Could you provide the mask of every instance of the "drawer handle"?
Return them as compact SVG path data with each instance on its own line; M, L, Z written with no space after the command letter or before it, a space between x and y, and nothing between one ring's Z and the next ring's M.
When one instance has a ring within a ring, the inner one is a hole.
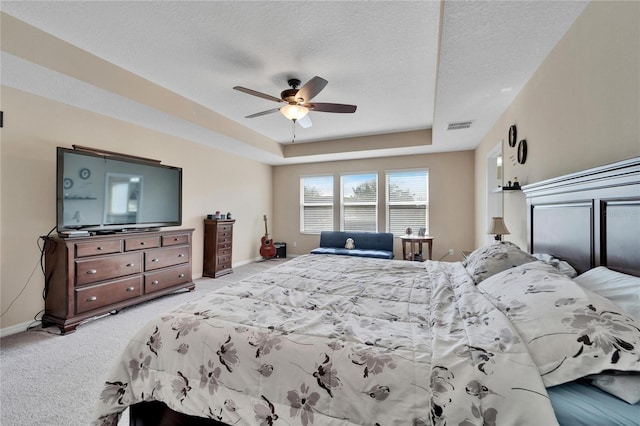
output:
M158 258L154 258L150 261L154 262L158 262L160 260Z
M183 278L185 276L184 273L182 273L178 275L179 278Z
M136 288L132 286L130 287L129 287L125 290L129 292L131 291L134 291L135 289Z
M142 241L138 244L142 245L145 245L145 242Z
M136 265L133 263L129 263L125 266L130 267L132 267Z
M159 284L159 281L157 280L155 280L150 284L155 285Z
M97 300L97 297L96 296L92 296L87 299L88 302L95 301Z
M95 249L99 250L103 250L105 248L103 246L99 246Z
M175 237L177 238L174 238L174 241L179 241L179 238Z
M177 256L181 258L185 256L183 253L181 253Z
M88 274L96 274L97 272L97 270L95 269L91 269L86 272Z

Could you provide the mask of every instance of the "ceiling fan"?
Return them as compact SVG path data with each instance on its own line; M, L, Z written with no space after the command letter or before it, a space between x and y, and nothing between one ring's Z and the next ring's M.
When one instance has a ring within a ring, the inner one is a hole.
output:
M233 89L258 97L280 103L286 103L287 105L260 112L246 116L245 118L252 118L273 113L279 111L287 118L299 124L305 128L311 126L311 121L307 114L312 111L335 113L355 113L357 106L353 105L330 103L324 103L310 102L317 94L321 92L328 83L325 79L315 76L306 83L299 89L296 88L302 83L299 79L289 78L288 83L291 88L283 90L279 98L240 86L233 87Z

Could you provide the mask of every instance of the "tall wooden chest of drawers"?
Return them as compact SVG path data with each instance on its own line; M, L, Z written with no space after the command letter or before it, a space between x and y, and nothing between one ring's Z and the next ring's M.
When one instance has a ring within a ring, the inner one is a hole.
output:
M63 334L74 330L82 321L185 288L191 291L195 288L192 278L192 229L172 230L71 238L50 237L45 240L45 312L43 316L43 325L53 324L59 326Z
M203 276L216 278L233 272L232 265L233 227L235 220L213 219L214 220L204 219L204 249Z

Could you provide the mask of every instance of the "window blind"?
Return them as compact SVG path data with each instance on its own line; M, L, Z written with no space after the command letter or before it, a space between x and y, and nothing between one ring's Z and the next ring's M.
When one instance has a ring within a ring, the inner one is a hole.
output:
M324 230L333 230L333 176L316 176L312 177L300 177L301 197L301 215L300 224L301 232L318 233Z
M407 227L411 227L414 234L418 233L419 228L425 228L425 233L428 234L428 230L429 180L428 170L413 170L409 171L386 172L387 222L387 230L395 235L404 235Z
M347 231L366 231L377 232L377 203L378 199L377 192L377 173L367 173L365 174L353 174L341 176L341 229Z

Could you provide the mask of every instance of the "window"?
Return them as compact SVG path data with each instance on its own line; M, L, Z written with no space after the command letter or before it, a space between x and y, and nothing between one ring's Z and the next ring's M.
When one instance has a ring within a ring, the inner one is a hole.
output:
M369 173L365 174L359 174L345 175L341 176L341 230L348 231L377 231L377 173Z
M313 177L301 177L300 181L301 193L301 215L300 228L301 232L314 233L318 233L324 230L333 230L333 176L317 176Z
M414 234L417 234L420 228L425 228L428 236L428 203L429 199L428 192L428 170L412 170L408 171L402 171L386 172L386 179L387 230L395 235L404 235L407 227L411 227Z

